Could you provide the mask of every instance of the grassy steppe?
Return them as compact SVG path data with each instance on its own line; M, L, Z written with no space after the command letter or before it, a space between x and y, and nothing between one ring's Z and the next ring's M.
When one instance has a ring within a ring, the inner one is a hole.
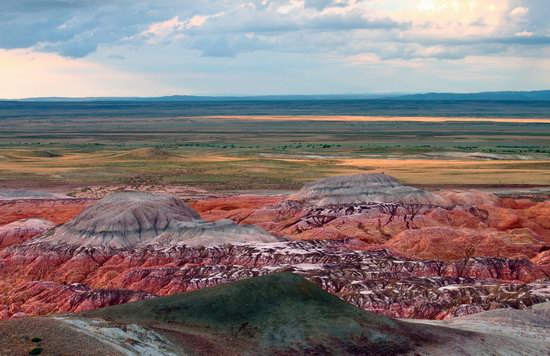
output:
M127 183L187 184L213 189L296 189L306 182L330 175L364 172L383 172L394 175L406 183L434 185L508 185L513 184L550 185L550 124L537 122L454 121L450 122L376 121L350 121L345 118L325 119L318 121L275 118L247 120L235 118L94 118L15 120L0 120L0 186L77 185Z

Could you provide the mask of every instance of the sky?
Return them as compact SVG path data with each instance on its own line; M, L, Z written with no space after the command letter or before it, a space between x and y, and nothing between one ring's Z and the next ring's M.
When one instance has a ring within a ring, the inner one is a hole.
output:
M0 98L64 96L71 97L102 96L243 95L449 92L550 89L550 0L209 0L0 0Z

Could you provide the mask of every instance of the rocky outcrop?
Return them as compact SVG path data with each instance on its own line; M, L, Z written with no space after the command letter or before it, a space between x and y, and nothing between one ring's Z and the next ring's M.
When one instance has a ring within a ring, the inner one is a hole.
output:
M93 310L104 307L118 304L143 300L153 297L152 295L138 291L98 289L92 289L84 285L76 283L70 284L59 284L54 282L38 281L31 281L11 290L0 298L0 319L6 319L10 317L18 317L34 315L44 315L53 313L80 312L88 310Z
M145 182L138 181L136 184L126 185L93 185L77 188L70 192L69 195L76 198L97 199L101 199L113 193L127 191L135 191L156 194L168 194L183 199L196 199L209 197L210 198L219 196L221 194L212 193L200 188L181 185L168 185L152 184Z
M1 226L0 227L0 249L16 244L20 244L53 228L55 224L46 220L29 218L20 220Z
M519 308L548 300L546 274L530 261L492 258L474 258L467 260L445 261L416 260L399 257L386 250L358 251L350 250L342 241L254 243L238 245L222 245L206 247L177 246L157 249L153 246L124 249L85 247L62 245L29 244L11 247L0 254L0 289L4 294L16 288L25 289L27 284L37 280L48 281L61 285L82 284L92 289L131 290L157 295L169 295L278 271L290 271L303 275L329 292L364 309L376 311L390 316L440 319L472 312L502 307L514 307ZM49 299L49 294L39 293L29 303L44 304L44 298L54 307L33 309L29 304L23 310L60 311L66 309L66 297L62 295L57 299ZM10 306L9 318L19 312L16 302Z
M478 191L443 191L437 193L445 199L446 205L451 206L461 205L462 206L494 206L500 204L500 199L495 195L491 193Z
M85 199L16 199L4 200L0 199L0 225L2 225L23 219L32 218L37 218L50 221L56 224L63 224L77 215L87 207L95 202L95 200Z
M534 257L546 247L545 242L530 229L515 229L504 232L500 231L480 230L469 228L459 228L458 227L429 227L405 230L388 241L385 245L402 254L425 259L457 259L476 256L491 256L529 259Z
M192 221L201 217L182 201L174 197L162 195L155 195L138 192L116 192L102 199L65 224L41 239L50 243L61 243L79 246L94 246L129 247L157 236L167 230L172 221Z
M363 175L357 178L333 179L286 199L280 197L256 198L248 196L202 200L193 204L206 219L200 219L196 211L180 199L163 195L121 192L105 198L65 224L21 244L13 245L0 251L0 298L6 306L4 317L12 318L23 313L40 314L68 310L66 303L71 284L89 289L76 304L91 308L125 302L118 295L130 291L154 295L169 295L278 271L289 271L303 275L327 291L359 307L396 317L441 319L504 307L521 308L549 300L549 237L547 203L502 201L485 194L437 193L442 200L424 199L434 193L403 186L390 177ZM50 287L30 297L22 291L40 289L43 282ZM352 186L356 179L360 188ZM19 289L17 296L9 293Z
M362 241L363 245L386 246L412 257L432 259L453 259L462 258L466 250L478 256L521 258L531 258L550 247L550 229L547 222L550 215L550 202L519 201L515 204L508 198L502 200L490 193L470 191L463 192L453 191L433 193L402 185L387 175L358 175L343 177L332 177L310 184L297 193L280 202L253 209L247 208L244 202L239 206L239 199L233 198L232 203L223 205L219 199L197 203L202 215L233 219L237 223L258 225L276 236L299 240L340 240L353 239Z
M550 275L550 249L545 249L544 251L538 254L538 255L531 259L531 261L542 269L549 275Z
M251 225L237 225L232 221L227 219L208 223L200 221L185 222L179 221L174 221L169 225L168 229L149 241L140 244L140 245L170 248L183 245L188 246L210 246L221 245L229 243L234 244L239 244L276 242L280 240L258 227Z
M402 185L393 177L383 174L361 174L357 175L328 177L314 182L305 186L299 191L288 198L308 205L323 206L339 204L359 204L373 202L419 204L434 204L441 203L442 199L437 195L430 192L412 187Z
M269 206L280 203L286 198L286 196L242 195L237 195L233 196L228 196L220 198L203 199L189 202L189 205L195 209L201 216L201 218L207 221L213 221L225 219L230 219L239 222L245 217L253 213L257 210Z
M258 227L237 225L230 220L208 223L201 220L199 214L181 200L172 196L151 194L139 192L116 192L102 199L65 224L46 234L37 239L34 243L50 245L69 245L83 247L114 248L132 248L138 245L152 245L169 247L184 244L193 246L219 244L230 242L235 243L256 242L273 242L278 240Z

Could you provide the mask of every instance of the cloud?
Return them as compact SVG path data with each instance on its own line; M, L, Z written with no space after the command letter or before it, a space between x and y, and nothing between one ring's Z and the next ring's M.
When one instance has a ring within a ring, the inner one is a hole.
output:
M319 31L323 32L405 28L410 24L395 21L388 15L378 17L370 16L361 1L324 0L318 1L254 1L250 2L218 1L198 1L185 5L166 0L145 0L141 1L121 0L48 0L42 1L22 0L0 5L0 48L32 48L42 51L51 51L70 57L83 57L94 52L101 46L118 44L131 39L133 45L139 45L139 39L145 44L157 44L161 42L187 41L187 45L194 48L207 47L206 43L218 43L225 48L227 53L239 52L238 45L244 49L257 48L256 44L251 47L250 33L258 36L284 34L290 32ZM203 54L224 52L209 50ZM18 34L8 36L8 32Z
M51 52L72 58L82 58L108 47L119 46L134 48L146 46L171 46L181 51L196 50L204 57L235 57L241 54L262 51L274 53L314 53L324 56L374 55L381 59L392 58L412 59L417 58L458 59L473 55L518 54L526 45L531 48L548 46L549 27L547 19L550 15L546 0L467 0L413 0L405 2L397 0L199 0L184 3L168 0L21 0L0 2L0 49L31 48L36 51ZM524 51L523 56L529 56L532 52Z
M535 34L533 32L527 31L523 31L515 33L515 36L518 37L531 37Z
M510 13L511 16L517 17L526 15L529 11L530 10L526 7L515 7Z
M352 1L338 0L305 0L304 3L304 7L307 8L313 8L320 11L326 9L324 8L337 7L344 7L348 6L351 2Z
M83 57L93 52L100 46L116 43L127 37L134 35L146 29L151 23L165 19L170 10L170 2L166 0L151 1L115 0L17 0L19 1L0 1L0 48L9 49L32 47L39 50L56 52L69 57ZM182 13L195 11L191 5Z
M118 54L111 54L107 57L111 59L122 60L126 59L126 57L122 55Z

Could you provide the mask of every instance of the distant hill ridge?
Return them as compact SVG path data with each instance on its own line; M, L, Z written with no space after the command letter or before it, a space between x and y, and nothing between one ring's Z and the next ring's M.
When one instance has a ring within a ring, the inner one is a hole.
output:
M550 90L542 90L538 91L508 91L490 92L468 93L436 93L414 94L399 96L392 98L398 100L466 100L489 101L500 100L521 101L544 100L550 100Z
M154 97L83 97L79 98L59 97L46 97L14 99L13 100L1 99L0 100L5 101L42 102L98 102L105 101L109 102L118 101L122 102L126 101L139 102L183 102L206 101L267 101L310 100L314 101L327 100L444 100L503 101L550 101L550 90L538 90L536 91L502 91L467 93L421 93L413 94L391 93L357 94L338 94L316 95L275 95L241 96L237 95L233 96L210 96L178 95Z

